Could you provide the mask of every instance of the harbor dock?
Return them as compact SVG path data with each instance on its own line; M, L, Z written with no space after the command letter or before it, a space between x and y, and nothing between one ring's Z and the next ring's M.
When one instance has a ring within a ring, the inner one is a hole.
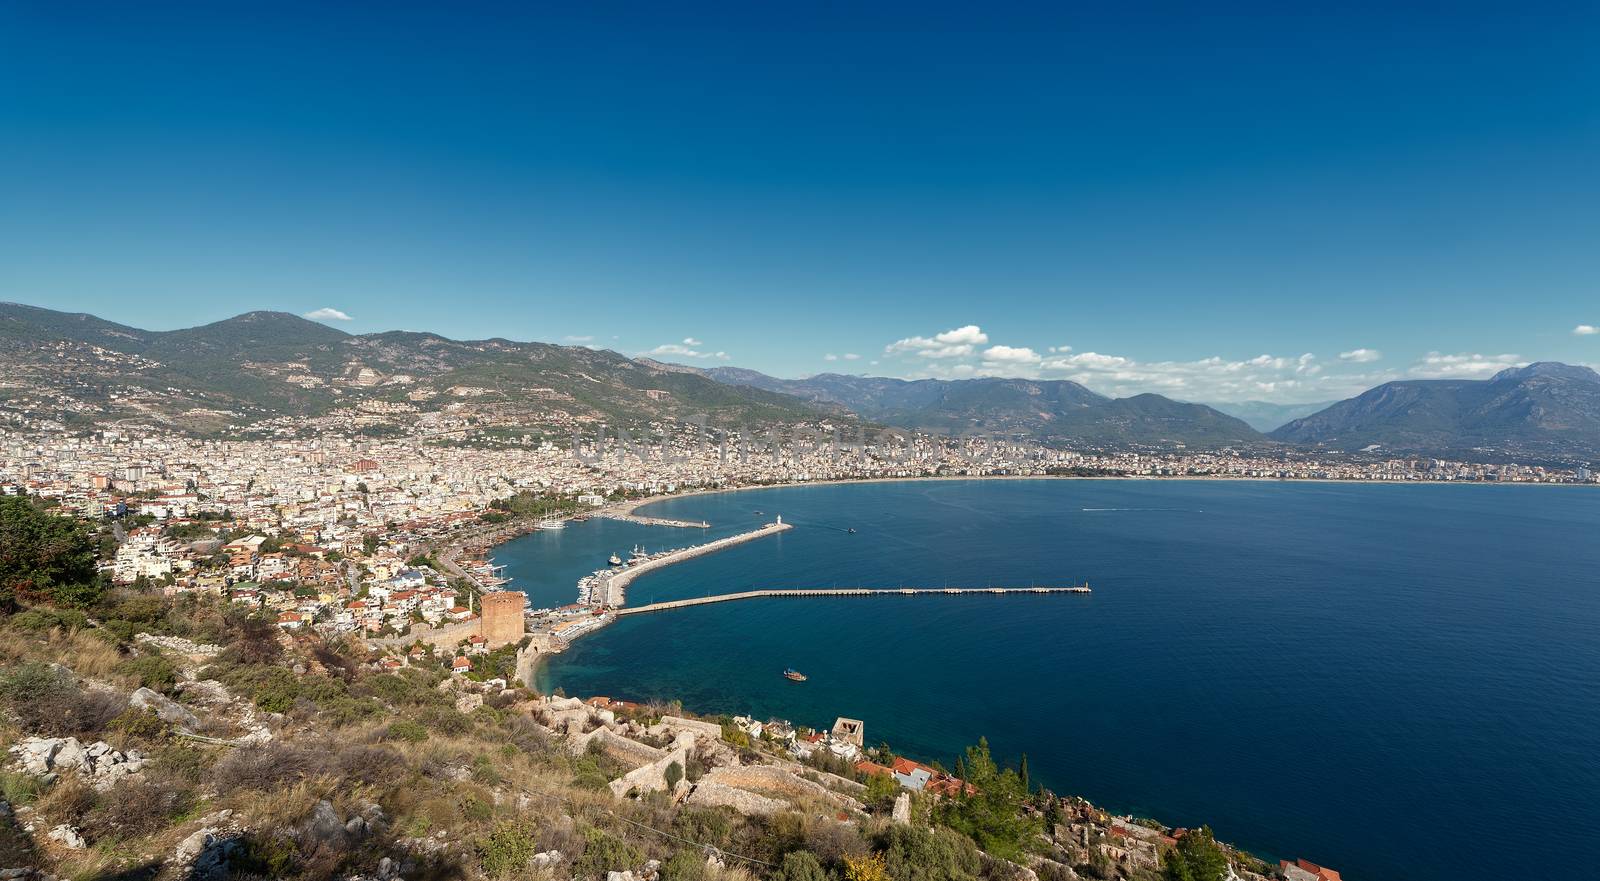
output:
M793 527L780 520L759 529L690 547L657 555L623 569L599 573L590 587L588 601L591 605L615 608L624 605L626 588L636 577L667 566L782 532Z
M772 589L748 591L656 603L636 607L615 609L616 616L640 614L714 603L773 597L849 597L876 596L1046 594L1086 594L1091 592L1090 586L1085 584L1074 586L1040 587L933 588L896 588L876 589L866 588Z

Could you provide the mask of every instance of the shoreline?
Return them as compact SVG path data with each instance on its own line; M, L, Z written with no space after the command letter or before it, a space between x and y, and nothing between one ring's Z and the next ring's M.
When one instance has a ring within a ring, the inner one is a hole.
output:
M635 513L640 508L668 500L709 495L816 486L916 482L990 481L1124 481L1247 482L1251 483L1420 486L1443 485L1478 486L1529 486L1577 489L1596 486L1592 484L1536 482L1438 481L1259 477L1203 475L998 475L937 475L894 477L842 478L741 486L700 488L607 504L586 513L590 516L634 516L657 519Z

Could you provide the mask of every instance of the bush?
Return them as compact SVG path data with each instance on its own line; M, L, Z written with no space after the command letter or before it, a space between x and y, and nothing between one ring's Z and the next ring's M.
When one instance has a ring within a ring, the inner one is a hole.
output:
M81 828L93 840L116 838L121 839L138 838L167 828L178 817L190 810L195 804L194 793L186 787L169 782L125 781L117 786L86 815Z
M267 712L286 713L293 707L296 700L300 695L300 687L291 671L281 668L269 668L269 674L255 687L253 697L256 705Z
M861 800L871 809L880 812L891 809L901 790L899 782L892 775L879 773L867 775L866 788Z
M673 819L672 828L675 834L703 845L709 845L719 848L726 848L730 845L733 827L733 815L731 809L721 808L703 808L683 807Z
M846 881L891 881L886 871L884 856L877 854L867 854L860 857L845 857L845 875Z
M384 733L384 739L388 740L415 743L425 742L429 736L428 729L418 722L407 720L400 720L391 724Z
M436 707L424 710L420 717L420 721L432 731L445 736L460 736L472 731L472 722L468 717L450 708Z
M16 717L21 728L28 733L87 737L98 736L126 707L126 699L116 692L80 689L68 673L38 662L31 662L0 671L0 700Z
M11 628L24 632L39 634L55 629L70 630L83 628L87 623L87 617L83 612L75 610L60 610L43 607L36 607L13 615L8 622Z
M164 693L169 693L178 680L178 672L176 666L166 658L155 654L149 654L126 661L118 667L118 672L137 680L140 686L149 688Z
M926 829L896 824L889 827L883 834L885 866L888 875L895 881L976 881L982 867L981 855L970 840L951 830L943 828Z
M703 881L708 876L706 856L697 850L684 849L678 851L661 866L660 875L662 881Z
M526 872L532 857L537 851L537 842L529 829L523 824L515 822L506 822L500 824L477 844L480 863L484 873L492 878L512 877Z
M110 722L107 728L127 738L152 743L156 743L166 740L170 732L169 726L151 709L136 709L130 707Z
M315 757L306 750L280 743L273 743L258 749L237 749L227 754L215 766L213 776L219 790L243 789L265 791L281 787L311 773Z
M350 781L370 786L391 785L400 779L406 772L405 762L401 756L391 749L377 746L353 745L344 748L332 755L329 765L332 770Z
M679 781L683 780L684 770L681 764L676 761L672 761L667 767L664 772L664 778L669 791L675 789Z
M590 828L585 831L585 844L582 856L574 863L573 874L574 878L606 878L608 871L623 871L635 868L643 862L644 856L632 845L600 829Z
M771 877L773 881L834 881L834 877L824 869L817 857L808 851L791 851L785 855L779 868Z

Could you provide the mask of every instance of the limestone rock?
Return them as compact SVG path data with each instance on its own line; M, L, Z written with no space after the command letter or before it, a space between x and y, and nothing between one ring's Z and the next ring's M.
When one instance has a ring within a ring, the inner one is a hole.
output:
M207 827L196 831L180 842L175 851L174 858L177 862L187 864L198 858L212 840L217 830L213 827Z
M305 833L308 837L323 843L331 843L342 841L346 831L344 823L331 803L322 799L315 806L305 828Z
M129 703L134 708L151 710L163 721L192 730L200 726L199 720L188 710L176 702L147 687L141 687L132 694Z
M68 849L77 850L83 849L88 845L76 828L66 824L61 824L52 829L48 836L51 839L59 842Z

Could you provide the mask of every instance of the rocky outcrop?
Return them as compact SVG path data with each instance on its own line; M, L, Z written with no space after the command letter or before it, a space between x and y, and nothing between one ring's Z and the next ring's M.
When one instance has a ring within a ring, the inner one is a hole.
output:
M208 657L216 655L222 651L221 646L194 642L190 640L174 636L154 635L147 633L140 633L135 635L134 639L141 644L148 644L180 654L195 657Z
M141 772L149 760L142 754L133 750L124 753L115 749L103 741L98 741L85 747L74 737L58 738L27 737L9 749L16 758L16 765L24 772L53 782L62 771L72 771L91 782L94 788L102 791L108 789L119 780Z
M147 687L139 687L130 697L129 704L134 708L148 710L155 713L161 720L178 727L191 734L200 724L198 718L182 705Z

